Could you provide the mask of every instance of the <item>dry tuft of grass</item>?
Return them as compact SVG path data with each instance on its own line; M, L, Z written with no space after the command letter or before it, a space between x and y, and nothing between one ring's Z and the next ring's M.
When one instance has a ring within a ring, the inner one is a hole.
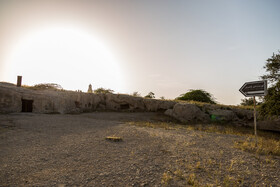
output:
M180 170L181 169L178 169L174 171L168 171L163 173L161 183L165 186L166 186L170 185L172 181L179 181L177 180L184 182L189 185L191 186L195 186L196 187L201 186L198 181L196 177L195 173L188 174L188 175Z
M162 184L167 185L171 182L173 178L169 171L168 172L164 172L162 178L161 182Z
M246 139L247 140L235 142L235 147L241 149L241 150L259 154L266 155L271 155L280 156L280 142L279 140L263 137L259 137L256 142L256 140L255 137L251 136Z
M195 179L195 174L193 173L189 175L187 179L187 184L193 186L198 186L198 184L196 180Z

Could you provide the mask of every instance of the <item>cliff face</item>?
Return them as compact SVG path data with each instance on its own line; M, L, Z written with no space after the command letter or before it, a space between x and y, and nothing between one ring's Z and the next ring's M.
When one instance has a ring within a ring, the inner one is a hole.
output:
M7 83L0 83L0 113L26 112L43 113L58 113L62 114L71 113L77 113L99 111L140 111L155 112L160 111L184 123L199 123L222 122L230 123L243 126L253 126L253 111L239 108L224 107L217 105L206 104L202 106L198 106L194 104L185 103L181 103L174 101L150 99L121 94L98 94L69 91L41 90L33 90L21 87L16 87L15 85ZM259 129L271 130L280 132L280 118L276 120L258 122Z

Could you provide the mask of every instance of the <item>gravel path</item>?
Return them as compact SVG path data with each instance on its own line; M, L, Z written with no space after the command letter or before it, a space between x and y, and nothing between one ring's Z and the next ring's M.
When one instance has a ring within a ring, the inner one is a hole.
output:
M62 115L28 114L24 113L4 115L0 115L0 186L166 186L178 186L193 185L192 180L202 185L210 184L217 185L234 183L243 186L248 186L256 184L262 186L270 185L275 186L279 185L280 177L280 157L274 157L256 156L233 147L234 142L245 138L235 135L217 134L191 130L167 130L160 128L153 128L133 126L126 123L132 121L144 122L149 121L165 121L170 119L160 114L154 113L137 113L97 112L77 115ZM115 136L122 137L123 141L119 142L112 142L104 139L108 136ZM217 184L212 183L218 180Z

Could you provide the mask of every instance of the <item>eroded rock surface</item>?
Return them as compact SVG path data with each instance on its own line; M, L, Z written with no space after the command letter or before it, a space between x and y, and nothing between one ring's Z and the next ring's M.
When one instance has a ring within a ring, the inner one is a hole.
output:
M210 119L208 114L205 113L198 107L196 105L184 103L177 103L174 107L173 109L170 109L165 112L165 114L173 117L177 119L182 122L209 122Z
M224 121L230 122L228 121L236 121L238 119L236 114L231 110L217 109L209 111L210 115L211 115L212 119Z
M150 99L122 94L98 94L68 91L42 90L34 90L16 86L9 83L0 83L0 113L28 112L41 113L60 113L60 114L89 112L98 111L118 111L141 112L163 112L167 115L172 117L184 123L207 123L213 121L232 123L247 126L252 126L254 116L252 110L249 110L232 107L224 107L217 105L206 104L202 106L198 106L194 104L175 102L177 101ZM276 131L280 131L280 120L260 121L259 129L271 130Z

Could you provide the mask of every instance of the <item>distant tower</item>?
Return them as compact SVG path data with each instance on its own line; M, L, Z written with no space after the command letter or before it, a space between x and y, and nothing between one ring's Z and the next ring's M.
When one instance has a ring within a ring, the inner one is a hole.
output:
M92 87L91 83L90 85L89 83L88 92L88 93L92 93L93 92Z
M17 87L21 87L22 81L22 76L17 76Z

